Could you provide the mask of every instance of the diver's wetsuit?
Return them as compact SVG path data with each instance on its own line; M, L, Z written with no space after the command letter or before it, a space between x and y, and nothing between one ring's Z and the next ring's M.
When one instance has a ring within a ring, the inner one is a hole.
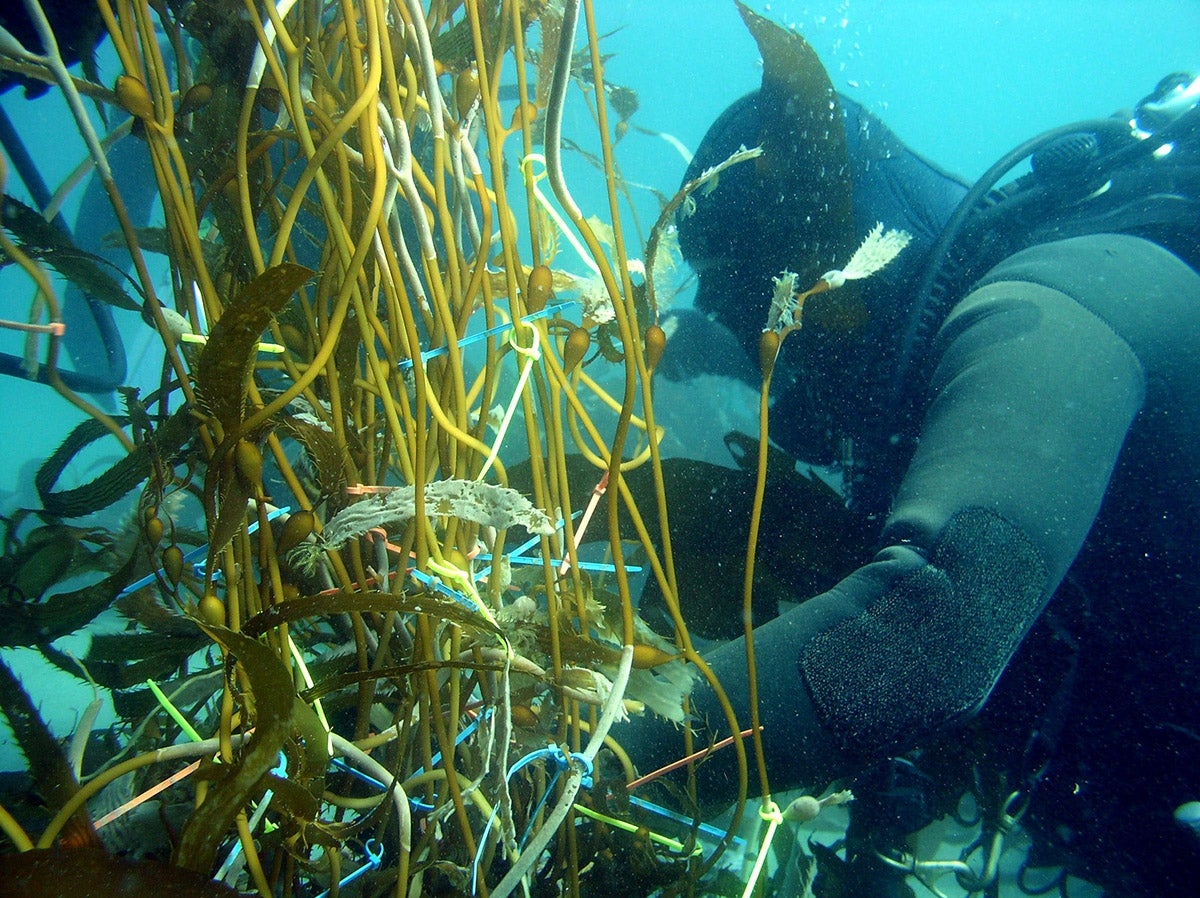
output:
M1034 794L1027 823L1050 836L1076 870L1105 885L1113 895L1195 895L1200 877L1200 841L1172 820L1173 808L1200 797L1200 288L1200 276L1171 252L1135 235L1100 233L1030 246L1001 261L959 299L931 339L911 445L889 482L874 485L890 501L874 558L832 588L755 630L759 699L772 787L816 786L931 742L966 720L984 751ZM804 372L775 399L771 436L799 453L812 435L806 398L833 379L834 424L870 443L888 425L885 378L856 373L889 360L886 334L875 329L860 350L840 353L846 369ZM855 183L855 207L861 221L912 229L915 219L887 176ZM742 639L712 651L707 658L743 715L748 702ZM946 216L961 188L929 171L916 225ZM698 305L732 326L763 314L721 308L722 275L709 280L702 265ZM708 798L731 793L733 756L725 752L700 768L701 788ZM900 288L913 269L900 267L875 286L868 308L906 308ZM724 722L714 697L704 688L696 696L701 719ZM900 177L920 162L888 160ZM918 228L913 265L929 244ZM754 268L743 258L738 278Z

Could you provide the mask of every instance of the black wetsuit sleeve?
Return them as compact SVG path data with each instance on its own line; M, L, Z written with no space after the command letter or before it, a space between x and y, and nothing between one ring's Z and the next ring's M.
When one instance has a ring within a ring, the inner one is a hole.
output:
M900 751L977 710L1082 547L1103 500L1130 427L1145 406L1149 380L1174 377L1170 358L1192 355L1185 336L1172 336L1161 321L1186 322L1200 330L1200 278L1167 251L1134 237L1099 235L1032 248L999 265L952 313L938 334L932 386L917 448L903 477L876 557L834 588L755 630L761 711L773 788L823 782ZM713 652L711 664L738 707L746 708L745 645L739 639ZM701 770L701 785L709 797L729 794L734 778L729 760L718 759ZM720 720L715 701L703 690L697 697L702 719Z

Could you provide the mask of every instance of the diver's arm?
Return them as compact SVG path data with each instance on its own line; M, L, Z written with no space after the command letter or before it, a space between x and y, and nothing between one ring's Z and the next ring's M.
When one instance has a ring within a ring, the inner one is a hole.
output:
M760 706L773 788L822 784L868 763L910 749L923 737L977 711L1081 547L1100 505L1128 430L1145 395L1144 366L1124 336L1094 310L1096 305L1046 283L999 277L961 301L940 331L930 399L915 456L906 470L876 558L830 590L755 631ZM1131 285L1093 277L1093 261L1117 254L1112 271L1120 272L1120 254L1143 241L1107 237L1087 251L1036 248L1012 276L1075 265L1079 290L1123 291ZM744 644L740 639L712 653L711 664L740 707L746 707ZM715 759L701 770L701 785L708 798L728 797L733 784L732 757ZM702 719L721 720L710 694L696 696ZM1128 261L1140 264L1140 247Z

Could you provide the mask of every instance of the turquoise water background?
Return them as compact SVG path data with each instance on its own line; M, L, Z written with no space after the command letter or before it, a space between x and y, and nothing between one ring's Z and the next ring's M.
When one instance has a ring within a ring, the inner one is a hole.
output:
M881 117L914 148L961 176L974 179L1005 151L1035 133L1067 121L1107 115L1136 103L1164 74L1181 69L1200 71L1200 2L1196 0L1039 0L832 0L828 2L755 3L753 8L801 31L822 56L835 86ZM633 121L694 149L715 116L733 100L757 86L761 72L757 50L730 0L596 0L600 31L614 31L603 46L613 55L606 68L609 80L637 91L641 106ZM3 377L0 381L0 401L5 411L0 469L0 513L37 505L31 477L38 464L80 419L79 413L48 388ZM60 102L53 95L28 103L14 90L1 99L53 188L84 156ZM686 162L669 141L634 130L618 146L625 177L670 195L677 186ZM53 679L28 664L34 654L22 650L6 652L58 734L67 736L91 694L69 678ZM156 341L132 313L117 313L128 340L132 367L152 387L157 375ZM0 275L4 318L27 316L32 291L18 274L9 270ZM584 210L604 214L603 198L589 187L588 168L576 159L572 181ZM592 126L579 104L564 128L569 135L588 135ZM0 770L23 764L6 739L0 749ZM638 204L648 226L654 210L653 195L643 191ZM0 349L20 352L20 340L0 333ZM10 189L18 198L24 195L10 175Z

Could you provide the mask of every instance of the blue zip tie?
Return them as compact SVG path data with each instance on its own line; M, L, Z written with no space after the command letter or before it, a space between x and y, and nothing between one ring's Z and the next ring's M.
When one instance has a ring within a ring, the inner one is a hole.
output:
M367 840L364 844L364 852L367 859L365 864L339 881L339 888L343 888L348 884L371 870L378 869L381 865L384 854L382 845L372 838ZM327 889L319 894L316 898L326 898L332 890Z
M240 838L234 845L230 852L214 877L214 880L220 882L228 875L242 850L242 844ZM257 820L263 816L273 796L272 790L266 789L250 821L251 826L257 825ZM280 751L277 764L270 772L281 779L286 779L286 771L287 759L284 753Z
M694 823L692 819L679 814L664 807L634 796L628 796L629 803L646 811L678 823L690 829ZM697 826L698 831L718 841L722 840L726 835L724 831L700 821ZM731 844L736 845L739 849L744 849L746 845L745 839L735 835L731 839Z
M141 578L118 593L117 598L119 599L155 582L157 575L163 574L163 568L159 566L157 570ZM183 559L184 564L192 563L206 555L209 544L203 545L184 554ZM267 515L267 520L272 521L281 515L290 511L290 506L275 509ZM201 579L204 575L204 564L193 565L193 573ZM258 529L259 523L256 519L248 528L248 533L253 534Z
M538 535L529 539L512 550L508 556L510 564L533 566L542 564L541 558L522 555L526 551L539 544L542 537ZM579 569L604 572L615 572L615 566L604 563L579 561ZM626 571L637 574L643 570L640 566L627 566ZM479 554L476 559L480 561L491 561L492 554ZM572 513L572 520L578 519L584 511L580 509ZM550 561L552 565L559 566L564 562L560 559ZM555 529L561 529L563 522L561 517L555 525Z
M513 776L526 766L538 760L549 759L555 761L556 769L553 778L543 794L542 803L544 803L562 771L567 769L571 760L584 765L585 770L584 779L590 781L592 770L592 763L582 753L571 753L569 758L557 745L550 745L545 748L534 750L513 764L506 775L506 781L511 780ZM479 864L486 846L490 830L499 812L497 807L492 813L480 837L477 852L472 864L471 893L475 894L476 890ZM542 807L540 802L537 811Z
M335 758L330 762L338 768L355 776L365 783L372 785L382 790L386 790L388 786L346 763L343 759ZM459 732L455 740L456 747L468 738L478 727L481 721L492 713L492 708L487 708ZM414 811L432 812L433 807L417 799L410 797L409 801ZM435 767L440 763L442 755L439 750L430 760ZM413 775L420 774L425 768L419 768Z
M479 607L471 600L458 591L451 588L436 577L415 568L408 572L420 582L437 592L450 598L467 609L477 614L479 613Z
M330 763L339 769L356 777L366 784L374 786L382 790L386 790L388 786L349 764L341 758L333 758Z
M513 324L509 322L464 337L456 343L458 347L462 348L485 339L502 333L513 328ZM571 306L579 304L576 300L566 300L547 306L541 311L528 314L519 320L525 323L545 317ZM447 353L448 347L444 346L422 352L420 357L422 364L433 358ZM413 363L412 359L405 359L399 362L398 367L401 371L410 369Z
M578 567L582 570L605 572L616 572L616 567L609 563L578 561ZM542 565L542 559L530 556L516 556L510 555L508 559L510 564L529 566ZM643 567L626 565L625 570L630 573L640 573ZM477 561L486 562L492 559L491 554L481 554L476 557ZM556 567L562 564L562 559L552 559L551 564Z

